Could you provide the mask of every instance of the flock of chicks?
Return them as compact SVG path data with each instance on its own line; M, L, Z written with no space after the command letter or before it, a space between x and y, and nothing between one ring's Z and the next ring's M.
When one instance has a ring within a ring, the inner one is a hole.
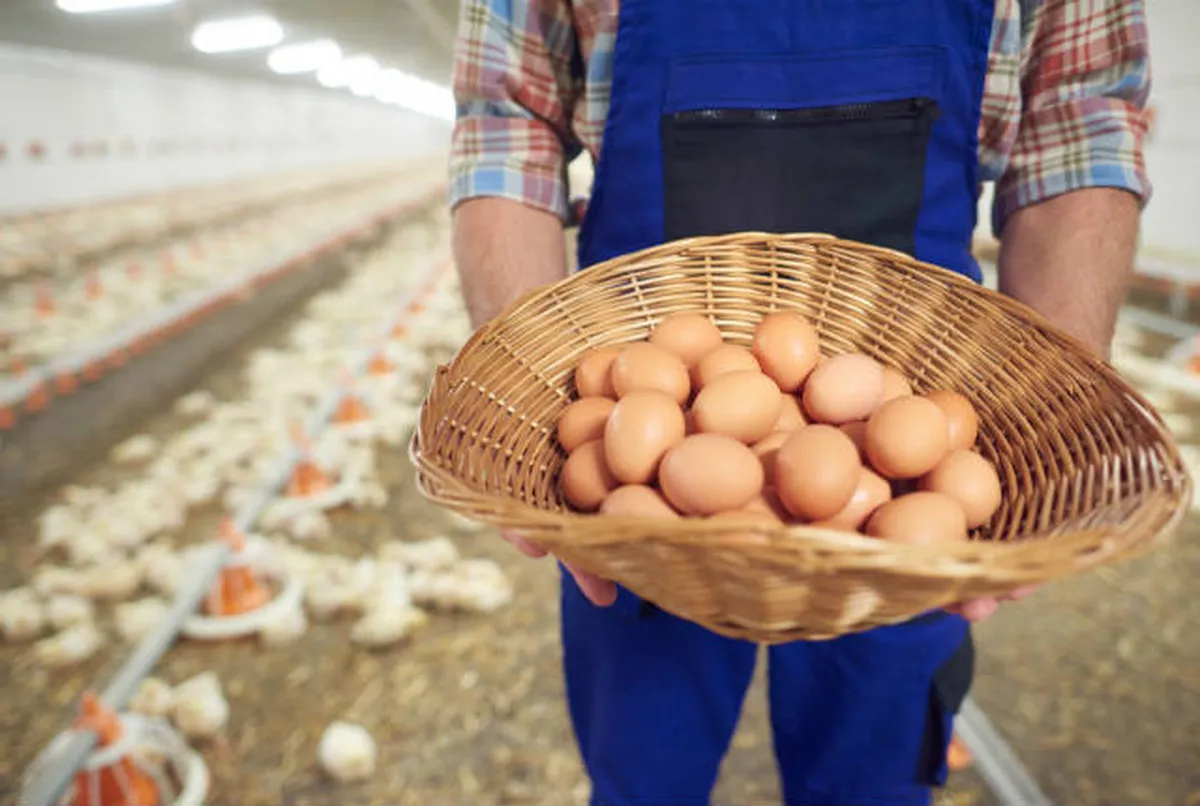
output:
M131 244L156 241L173 231L201 228L211 222L270 207L287 200L401 169L406 166L393 163L381 165L324 166L204 187L192 187L156 195L12 218L0 225L0 280L16 279L34 273L54 275L73 273L80 258Z
M7 290L0 307L0 376L18 376L30 367L40 365L81 345L93 345L129 324L131 312L150 312L172 303L185 295L217 287L221 282L270 265L297 248L296 234L336 233L399 199L412 197L415 191L436 186L432 175L423 182L389 173L382 178L373 177L352 186L297 200L176 241L172 246L136 258L120 253L87 269L53 283L46 281L17 282Z
M904 375L859 352L823 356L816 328L798 312L782 311L766 315L756 326L749 346L729 342L706 316L692 312L665 316L642 342L593 349L583 355L573 375L578 398L565 409L558 422L558 441L568 454L561 476L562 495L575 509L611 515L661 517L731 517L773 525L800 523L911 543L962 540L994 515L1001 503L1001 486L994 466L975 449L980 420L966 397L949 389L916 394Z
M386 541L372 555L351 557L312 546L333 535L332 510L385 506L389 494L377 473L377 448L401 449L413 427L432 361L453 351L470 333L450 272L443 272L423 301L401 313L400 303L431 275L430 255L444 249L443 225L406 225L363 260L341 286L313 298L281 347L258 349L247 360L241 397L221 402L202 390L178 399L174 413L189 422L163 438L141 433L114 448L109 459L126 468L125 481L110 488L70 486L41 514L37 564L23 586L0 593L0 633L7 642L32 642L33 658L50 668L79 663L103 649L113 633L131 643L159 626L190 566L212 543L179 544L193 508L241 509L261 493L270 476L292 451L299 457L290 483L269 501L235 556L264 580L289 580L302 588L296 606L280 609L256 628L261 645L275 647L298 639L313 621L352 616L348 639L368 649L395 645L427 621L427 610L493 611L510 601L513 590L499 566L488 560L461 557L451 540ZM146 714L170 717L182 734L196 740L221 734L230 712L216 675L209 672L173 687L158 679L145 680L131 707ZM349 780L370 766L362 760L374 753L358 727L335 723L322 743L322 764L336 779ZM314 435L305 430L333 393L343 396L334 420ZM301 469L318 479L303 490L296 487Z

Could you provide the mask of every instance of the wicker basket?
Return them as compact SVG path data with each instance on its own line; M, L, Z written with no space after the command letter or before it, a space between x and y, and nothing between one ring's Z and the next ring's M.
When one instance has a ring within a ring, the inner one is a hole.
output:
M597 265L524 298L473 336L450 365L437 370L411 448L421 490L430 499L463 515L520 531L562 559L610 579L668 611L726 635L767 643L826 638L899 621L965 599L999 594L1142 553L1172 532L1186 510L1192 487L1175 444L1153 408L1111 369L1026 307L937 267L921 263L900 253L825 236L744 234L679 241ZM575 514L565 508L556 484L565 456L556 443L556 417L574 397L572 373L580 354L591 347L643 339L664 314L695 310L709 315L730 341L747 345L761 316L776 309L795 309L815 322L828 352L860 350L906 373L918 391L950 387L969 397L981 415L979 449L999 470L1005 498L997 514L965 544L916 547L802 526L776 528L692 519L669 522Z

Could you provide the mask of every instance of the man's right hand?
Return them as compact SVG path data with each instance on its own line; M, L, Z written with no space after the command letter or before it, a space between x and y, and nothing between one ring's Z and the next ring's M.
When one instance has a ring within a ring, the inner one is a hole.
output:
M615 584L588 572L577 569L564 562L565 567L570 572L586 598L597 606L606 607L615 603L617 593ZM544 557L548 552L537 544L512 531L502 531L502 536L522 553L529 557L536 558Z

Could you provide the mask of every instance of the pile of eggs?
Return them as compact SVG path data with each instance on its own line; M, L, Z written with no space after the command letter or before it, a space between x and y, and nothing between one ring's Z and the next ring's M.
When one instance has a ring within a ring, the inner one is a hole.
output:
M1001 487L995 467L974 449L979 419L969 400L951 389L917 395L902 374L859 352L822 357L817 330L799 313L783 311L769 314L756 325L750 348L725 341L717 327L700 314L674 314L663 319L643 342L591 349L582 356L573 373L578 398L566 407L557 423L558 442L568 455L560 477L562 497L574 510L612 516L738 518L766 525L801 524L917 544L962 540L992 517L1001 503Z

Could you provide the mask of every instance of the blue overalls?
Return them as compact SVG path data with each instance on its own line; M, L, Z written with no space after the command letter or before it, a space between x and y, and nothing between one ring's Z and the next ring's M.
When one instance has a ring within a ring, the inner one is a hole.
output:
M594 185L580 235L581 267L680 237L741 231L824 232L900 250L980 280L970 249L977 199L977 135L993 12L991 0L623 0L614 57L611 104ZM769 698L776 754L786 803L833 806L926 804L946 774L944 760L952 719L969 685L973 657L967 624L940 611L905 624L821 642L798 642L769 649ZM570 715L593 787L593 804L679 806L707 803L754 668L757 647L721 637L661 611L622 589L613 608L594 608L565 574L562 593L562 634Z

